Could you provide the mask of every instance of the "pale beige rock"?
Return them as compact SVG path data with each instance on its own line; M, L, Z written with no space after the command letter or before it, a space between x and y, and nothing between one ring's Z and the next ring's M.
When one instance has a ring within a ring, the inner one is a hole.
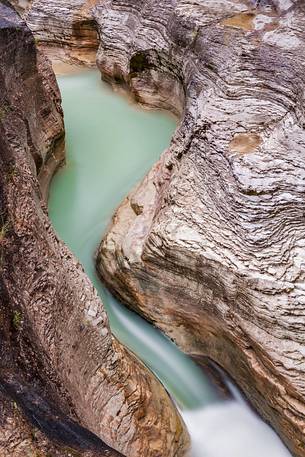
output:
M229 371L246 393L253 404L281 435L294 454L300 457L305 456L305 350L305 295L304 291L305 205L305 145L304 122L305 7L302 2L261 2L261 7L254 9L250 2L234 1L153 1L109 0L97 7L94 12L101 39L97 60L102 73L110 81L124 83L142 103L164 107L182 115L171 145L151 172L120 206L99 249L97 265L104 283L124 302L158 326L188 352L209 355Z
M84 64L90 66L95 65L98 40L96 25L91 13L92 8L96 2L95 0L71 0L67 1L59 0L33 0L30 10L26 15L26 19L29 26L34 34L38 46L52 59L59 59L77 64Z

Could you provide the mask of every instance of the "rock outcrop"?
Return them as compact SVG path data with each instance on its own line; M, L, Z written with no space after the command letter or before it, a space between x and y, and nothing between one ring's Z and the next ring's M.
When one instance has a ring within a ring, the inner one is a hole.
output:
M68 3L61 0L51 0L47 2L44 0L33 0L31 9L27 15L27 22L34 34L38 45L52 60L59 59L70 63L83 64L90 66L95 65L97 48L98 48L98 38L96 24L91 12L92 8L95 4L97 0L70 0Z
M300 457L305 456L305 294L304 290L305 206L305 145L304 122L305 8L303 2L286 0L260 2L209 0L196 1L105 0L93 10L101 41L96 61L104 77L113 83L127 86L141 104L169 109L182 118L169 148L141 183L119 207L98 252L97 267L103 280L116 296L164 331L187 352L208 355L226 369L243 389L253 404L281 435L294 454Z
M46 423L52 423L53 412L51 406L39 406L37 398L46 399L55 405L54 410L61 411L59 417L69 416L103 439L99 455L140 457L183 456L188 445L188 437L180 418L167 394L157 380L129 353L112 337L104 307L78 261L57 237L49 221L44 201L50 178L64 158L64 131L60 97L55 78L48 61L36 49L34 38L25 24L5 1L0 6L0 266L1 270L0 283L0 389L6 400L1 405L0 454L12 457L23 455L28 451L43 451L45 456L51 450L53 455L65 456L63 449L59 454L51 443L26 449L31 436L31 428L27 432L22 425L22 413L15 415L9 395L28 414L37 406L34 423L38 427L46 410Z

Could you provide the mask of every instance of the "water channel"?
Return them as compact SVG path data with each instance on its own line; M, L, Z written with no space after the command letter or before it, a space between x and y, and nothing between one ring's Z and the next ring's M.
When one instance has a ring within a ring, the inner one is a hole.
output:
M168 145L176 125L174 119L164 113L139 110L124 97L114 93L101 80L97 70L86 70L57 77L62 95L67 137L67 165L57 172L51 184L49 200L49 212L56 231L80 260L100 295L107 310L112 330L116 337L142 360L156 374L178 405L191 434L193 444L192 457L282 457L290 455L272 430L252 413L247 405L239 401L220 402L215 395L215 391L201 369L159 331L115 300L102 285L96 274L93 257L96 249L116 208L129 191L139 182Z

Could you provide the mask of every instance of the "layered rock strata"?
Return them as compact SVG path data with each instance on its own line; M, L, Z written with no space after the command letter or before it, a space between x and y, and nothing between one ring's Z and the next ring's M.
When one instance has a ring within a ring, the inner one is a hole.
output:
M181 119L171 145L140 185L127 197L118 210L99 250L97 265L103 280L120 299L160 327L187 352L209 355L224 367L237 381L260 412L281 434L296 456L304 456L305 407L304 402L304 268L303 264L304 228L304 5L298 0L161 1L157 3L150 0L106 0L92 3L88 15L94 19L100 42L97 61L104 78L115 85L120 84L133 93L136 100L146 106L169 109ZM42 25L47 10L60 17L60 0L36 0L29 17L32 28L40 31L46 43L50 33ZM68 8L74 11L76 6L88 2L71 0ZM57 41L61 40L65 33L57 28Z
M253 404L281 435L296 457L305 455L305 402L305 320L304 265L305 230L304 220L305 146L304 121L305 8L303 2L283 0L270 2L164 0L157 3L150 0L105 0L93 12L99 29L100 43L97 60L101 72L108 81L127 86L141 104L169 109L180 116L180 122L169 148L141 183L131 192L118 209L98 251L97 267L104 282L120 299L164 331L186 352L208 355L226 369L243 389Z
M21 16L26 16L28 11L30 8L32 0L8 0L8 1Z
M55 78L47 61L36 49L34 38L25 24L5 1L0 6L0 244L0 316L1 320L0 339L0 386L14 385L30 385L59 408L105 441L100 455L140 457L183 456L188 445L188 437L180 418L163 388L147 370L112 337L104 307L78 261L57 237L48 218L44 199L50 178L64 158L64 131L60 97ZM13 416L14 407L9 410L10 400L3 403L6 413L1 416L3 436L12 436L12 440L0 437L1 455L19 456L24 455L30 432L10 433L15 424L21 431L20 420ZM25 448L17 439L26 433ZM20 390L10 387L20 400ZM42 446L46 456L49 446Z
M96 25L91 12L97 0L72 0L68 2L64 2L61 0L33 0L31 8L26 18L28 24L35 35L35 39L37 44L53 61L58 59L77 64L84 64L90 66L95 65L98 40Z

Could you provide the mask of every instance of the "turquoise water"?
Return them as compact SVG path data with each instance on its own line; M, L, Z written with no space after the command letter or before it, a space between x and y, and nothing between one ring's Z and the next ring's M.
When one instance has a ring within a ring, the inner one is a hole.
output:
M67 138L67 165L57 173L51 184L49 202L49 214L59 235L80 260L103 300L108 313L112 330L116 337L152 369L182 409L182 414L192 438L192 457L286 457L290 455L274 432L250 411L246 404L233 401L218 403L214 390L199 368L159 331L115 300L103 287L96 275L93 256L114 211L124 197L145 174L168 145L176 123L165 114L141 111L129 104L126 99L114 94L100 80L98 72L92 70L58 78L63 100Z
M154 371L180 406L187 408L198 407L216 400L213 388L205 379L201 370L159 331L115 300L105 289L96 275L93 255L116 208L129 191L142 179L145 174L158 159L162 151L169 145L171 137L176 126L174 119L165 114L140 110L128 103L127 99L112 92L105 83L101 83L98 71L91 70L76 74L57 77L62 95L67 137L67 165L56 174L50 187L49 206L49 213L54 226L58 233L80 260L103 300L109 316L111 328L116 337Z

